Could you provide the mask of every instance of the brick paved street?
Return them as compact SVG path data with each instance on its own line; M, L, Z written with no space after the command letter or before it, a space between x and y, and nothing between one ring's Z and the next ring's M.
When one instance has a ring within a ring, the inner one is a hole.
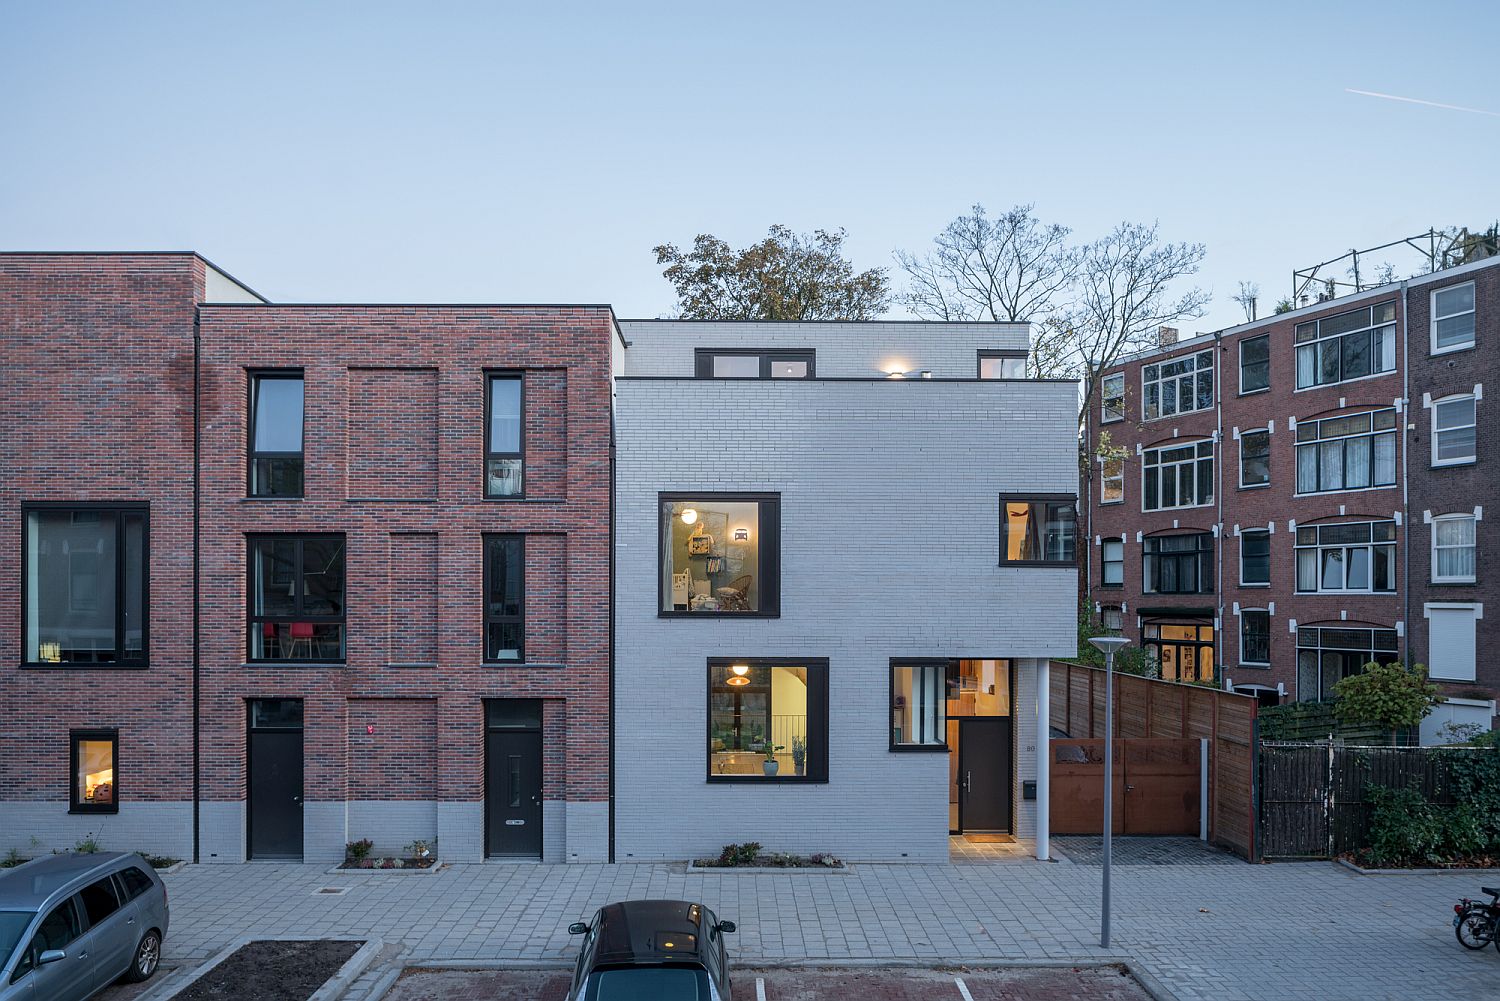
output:
M326 874L320 867L265 864L196 866L168 877L174 917L166 957L173 962L205 958L238 935L323 934L378 936L404 948L397 961L362 977L350 999L361 1001L398 966L445 960L567 962L576 946L565 927L609 900L648 897L698 898L740 925L731 948L736 966L819 960L948 962L1126 960L1182 1000L1354 1001L1487 996L1500 980L1500 953L1461 950L1451 934L1451 903L1486 880L1479 875L1360 876L1329 863L1267 865L1121 865L1115 870L1115 948L1105 953L1097 944L1100 869L1094 865L1037 864L857 865L847 874L797 873L750 875L687 872L682 865L462 865L428 876ZM324 886L350 887L341 896L317 893Z

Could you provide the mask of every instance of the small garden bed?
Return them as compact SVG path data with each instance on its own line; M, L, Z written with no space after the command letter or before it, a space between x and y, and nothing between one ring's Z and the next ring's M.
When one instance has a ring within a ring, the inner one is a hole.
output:
M348 859L336 868L340 871L361 870L427 870L437 865L437 859L433 857L422 858L393 856L376 858L370 857L358 860Z
M728 844L716 858L694 860L691 867L698 869L846 869L845 863L829 853L816 853L806 856L790 853L763 853L760 843Z
M344 862L331 871L424 871L433 870L437 867L436 838L415 840L404 847L404 854L397 856L380 856L373 854L374 843L367 838L347 843Z
M316 940L260 940L247 942L209 966L172 997L174 1001L222 1001L231 997L236 1001L306 1001L330 980L340 974L365 944L361 941L320 939Z
M1401 859L1394 860L1379 858L1372 849L1363 849L1340 855L1336 858L1350 867L1362 872L1419 872L1479 870L1500 868L1500 858L1489 855L1482 855L1454 858Z

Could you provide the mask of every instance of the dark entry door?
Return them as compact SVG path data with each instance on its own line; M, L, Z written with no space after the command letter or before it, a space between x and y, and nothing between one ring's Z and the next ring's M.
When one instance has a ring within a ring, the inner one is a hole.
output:
M974 717L961 719L959 723L959 767L958 778L961 828L965 831L1011 831L1012 779L1011 717Z
M251 703L248 754L248 834L250 858L300 860L303 856L303 736L300 700L259 700Z
M542 855L542 749L541 732L534 730L490 730L487 735L486 772L486 824L487 856L538 857Z

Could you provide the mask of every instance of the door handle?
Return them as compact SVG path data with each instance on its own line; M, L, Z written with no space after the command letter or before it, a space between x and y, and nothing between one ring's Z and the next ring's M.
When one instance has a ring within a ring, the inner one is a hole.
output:
M966 770L963 785L964 790L966 794L971 793L971 783L972 773L970 770Z
M301 805L302 801L302 796L299 795L292 797L292 803Z

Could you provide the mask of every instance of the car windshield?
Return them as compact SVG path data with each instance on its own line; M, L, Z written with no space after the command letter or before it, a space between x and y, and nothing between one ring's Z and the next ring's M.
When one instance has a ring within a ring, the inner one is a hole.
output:
M596 971L588 978L584 1001L719 1001L717 992L712 989L706 973L702 968L672 967L631 967Z
M35 912L17 911L0 911L0 967L4 966L30 923L35 916Z

